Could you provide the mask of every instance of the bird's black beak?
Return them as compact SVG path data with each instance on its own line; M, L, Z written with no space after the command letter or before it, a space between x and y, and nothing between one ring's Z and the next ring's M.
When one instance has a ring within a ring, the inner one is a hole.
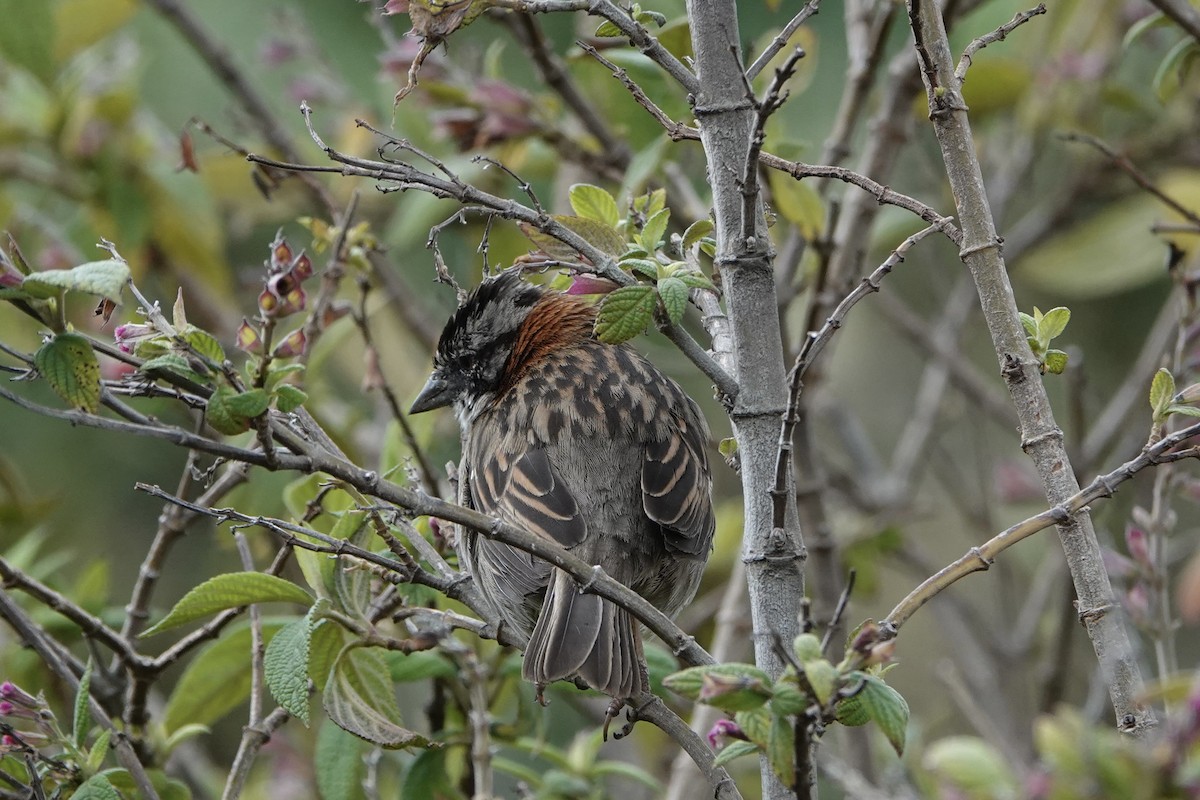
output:
M451 405L455 399L451 384L435 372L429 379L413 403L409 413L415 414Z

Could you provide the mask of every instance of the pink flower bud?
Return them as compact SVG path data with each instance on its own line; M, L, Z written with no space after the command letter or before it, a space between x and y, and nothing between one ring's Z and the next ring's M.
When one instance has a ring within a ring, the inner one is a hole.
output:
M262 352L262 341L258 331L244 318L236 333L236 346L243 351L256 354Z
M1126 543L1129 554L1137 563L1147 566L1151 566L1148 537L1145 531L1140 528L1130 526L1126 529L1125 534Z
M281 341L276 347L272 353L273 357L283 359L295 357L301 355L305 351L306 345L306 337L303 329L296 329Z
M722 719L716 722L707 734L707 738L710 745L714 750L717 748L719 740L724 737L745 740L748 738L734 720Z

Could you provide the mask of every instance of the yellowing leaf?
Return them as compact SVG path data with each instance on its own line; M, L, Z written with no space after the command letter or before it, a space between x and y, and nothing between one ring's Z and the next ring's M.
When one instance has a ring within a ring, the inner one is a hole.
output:
M42 345L34 356L34 362L38 371L58 395L75 408L94 413L99 407L101 392L100 372L98 361L87 338L77 333L62 333Z
M778 170L771 170L768 176L768 181L774 202L774 209L786 220L796 226L802 236L809 241L815 241L822 233L826 214L823 203L810 182L800 181Z

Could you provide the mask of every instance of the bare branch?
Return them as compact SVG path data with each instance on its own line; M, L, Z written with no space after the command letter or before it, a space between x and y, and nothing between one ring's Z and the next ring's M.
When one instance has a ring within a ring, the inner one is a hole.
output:
M966 74L973 61L974 56L981 50L991 44L1005 40L1008 34L1034 17L1046 13L1046 5L1042 3L1028 11L1017 13L1010 22L1006 23L989 33L972 41L965 49L954 72L954 78L960 86L966 81Z
M745 74L748 80L753 80L779 52L785 48L793 35L810 17L816 15L819 11L820 0L809 0L786 25L747 69Z

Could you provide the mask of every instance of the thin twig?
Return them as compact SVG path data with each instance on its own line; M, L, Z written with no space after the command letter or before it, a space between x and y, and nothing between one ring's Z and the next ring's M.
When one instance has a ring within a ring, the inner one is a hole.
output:
M816 15L819 11L820 0L809 0L785 26L746 70L746 78L752 81L767 65L777 54L785 48L793 35L810 17Z
M991 44L1005 40L1008 34L1034 17L1046 13L1046 5L1042 3L1028 11L1017 13L1010 22L1006 23L989 33L973 40L965 49L954 72L954 77L959 86L966 81L966 74L973 61L974 56L981 50Z

